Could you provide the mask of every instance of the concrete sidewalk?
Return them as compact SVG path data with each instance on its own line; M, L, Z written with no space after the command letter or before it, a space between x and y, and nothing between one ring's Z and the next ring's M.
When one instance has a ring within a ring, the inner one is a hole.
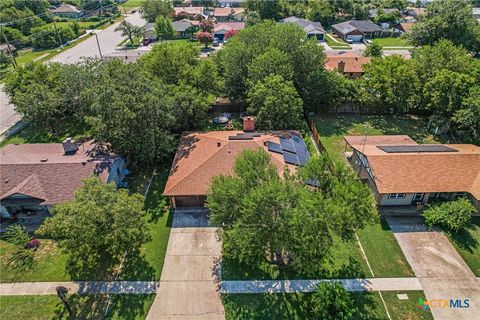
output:
M157 292L158 282L152 281L124 281L106 282L84 281L77 282L32 282L10 283L0 283L0 295L51 295L56 294L56 287L61 286L68 288L69 293L88 294L102 294L106 293L113 294L151 294Z
M221 281L221 293L281 293L285 292L289 293L298 292L312 292L320 282L339 282L349 291L403 291L422 290L422 286L417 278L369 278L365 279L332 279L310 280L276 280L253 281Z

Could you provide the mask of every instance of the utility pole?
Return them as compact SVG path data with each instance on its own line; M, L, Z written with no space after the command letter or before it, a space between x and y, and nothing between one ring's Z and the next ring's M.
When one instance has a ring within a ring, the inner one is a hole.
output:
M14 68L17 68L18 66L15 56L11 48L7 38L4 32L3 28L2 28L1 28L4 40L7 45L8 50L10 54L13 59L13 60L12 64ZM3 25L1 26L3 27Z
M102 53L101 50L99 43L98 36L95 32L91 32L95 35L98 48L101 60L102 59L103 59Z
M53 20L54 27L56 32L60 47L64 46L63 45L61 41L60 35L59 35L55 20Z
M68 290L67 288L62 286L58 286L57 288L56 286L57 295L60 299L64 305L68 312L70 317L73 317L73 312L68 302L67 297Z
M103 4L102 0L99 0L101 6L100 13L100 17L104 16L103 15Z

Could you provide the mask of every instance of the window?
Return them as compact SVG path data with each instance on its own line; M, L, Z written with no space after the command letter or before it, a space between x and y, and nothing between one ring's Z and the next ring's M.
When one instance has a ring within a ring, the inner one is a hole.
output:
M466 193L464 192L457 192L456 194L455 192L454 199L462 198L466 196Z
M404 199L406 195L405 193L392 193L388 195L388 199Z

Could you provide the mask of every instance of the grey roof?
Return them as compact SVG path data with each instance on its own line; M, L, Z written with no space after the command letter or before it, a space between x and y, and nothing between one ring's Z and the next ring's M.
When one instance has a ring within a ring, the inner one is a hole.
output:
M144 26L145 31L153 31L155 26L155 23L146 23Z
M281 20L281 22L286 23L294 23L303 28L306 33L309 34L326 34L326 32L322 26L320 22L313 22L305 19L299 18L295 16L291 16Z
M365 33L366 32L373 32L382 31L382 30L379 26L368 20L352 20L348 21L332 25L332 27L339 31L341 33L345 35L355 30L358 30Z
M187 30L188 28L192 26L192 22L186 19L182 19L184 20L176 21L172 23L175 30L175 31L179 32L183 32Z
M369 12L369 17L372 18L377 17L379 9L380 11L381 9L384 13L389 14L397 12L398 10L394 8L378 8L374 9L370 9Z
M472 13L475 15L480 15L480 7L474 7L476 8L472 8Z

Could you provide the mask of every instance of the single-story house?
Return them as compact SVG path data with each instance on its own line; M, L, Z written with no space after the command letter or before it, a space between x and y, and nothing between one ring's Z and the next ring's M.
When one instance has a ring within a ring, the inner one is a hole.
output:
M217 38L221 41L223 41L225 35L228 31L233 30L239 31L244 29L245 27L245 23L241 22L225 22L221 23L216 23L214 26L213 33L215 38Z
M68 4L62 3L60 6L54 9L50 10L51 13L55 15L60 17L71 18L77 18L82 16L84 12L77 7L70 4Z
M211 184L212 178L219 175L232 175L234 171L234 165L236 158L242 151L247 150L264 149L271 157L272 162L278 169L281 174L287 166L291 172L295 172L298 165L303 165L308 161L309 155L305 144L300 133L296 131L254 132L253 117L245 117L244 122L244 131L221 131L199 132L187 132L182 135L177 153L176 153L170 173L163 193L168 196L172 207L204 207L207 192Z
M356 19L332 25L332 29L333 33L340 37L345 41L349 39L355 42L361 42L365 38L369 38L376 37L381 35L382 29L377 25L369 20L354 20Z
M8 218L22 211L49 211L51 207L59 203L72 199L76 190L82 186L82 180L93 174L98 176L105 182L121 183L126 173L125 163L124 159L111 153L107 144L96 143L92 140L82 143L77 143L70 138L61 143L37 144L10 144L0 148L0 179L1 183L0 196L0 211L2 217Z
M380 11L380 13L382 12L386 14L397 14L399 13L398 9L394 8L376 8L368 10L368 17L371 19L376 18L378 15Z
M174 28L177 33L178 37L182 38L186 38L187 34L186 32L189 28L198 26L199 22L194 20L183 19L181 20L175 21L172 23Z
M215 7L213 13L214 18L218 22L222 22L231 21L229 20L240 22L244 20L244 12L245 12L244 8L220 7Z
M402 22L404 23L399 23L395 25L392 26L394 32L409 33L410 33L411 29L414 24L414 22Z
M365 57L359 54L352 52L340 54L327 54L327 58L325 64L325 68L328 70L335 70L341 73L350 78L359 78L364 73L363 68L364 65L370 63L372 57Z
M297 25L303 29L307 35L308 37L312 37L317 39L323 41L326 34L327 33L322 26L320 22L313 22L305 19L299 18L295 16L290 16L280 21L283 23L293 23Z
M189 6L191 7L185 6L187 7L174 7L174 16L177 17L200 20L205 18L206 17L204 14L205 8L203 7L197 7Z
M472 14L475 19L480 20L480 7L474 7L476 8L472 8Z
M144 26L144 32L143 39L149 39L153 41L155 41L159 38L156 36L155 29L155 23L151 23L147 22Z
M218 7L240 7L244 4L242 3L246 0L217 0L216 2Z
M384 136L345 136L347 158L362 180L368 183L375 195L378 204L382 206L424 204L435 198L450 200L467 195L478 207L480 199L480 147L472 144L418 144L407 135L386 135Z
M8 54L17 52L16 51L16 47L14 45L10 44L8 46L5 42L5 44L0 44L0 52L3 52Z
M404 12L405 17L406 16L410 16L416 18L417 18L421 15L425 14L426 13L426 9L424 8L411 7L407 7Z

